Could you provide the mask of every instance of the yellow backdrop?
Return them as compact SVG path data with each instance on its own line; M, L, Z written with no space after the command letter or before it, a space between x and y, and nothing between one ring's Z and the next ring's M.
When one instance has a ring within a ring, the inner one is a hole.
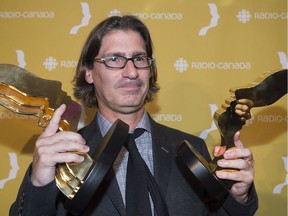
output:
M228 88L246 85L265 72L287 67L287 0L224 0L220 1L158 0L137 1L133 0L108 0L104 1L94 0L79 1L75 0L28 1L0 0L0 26L1 32L0 63L8 63L20 66L42 78L61 81L63 90L72 95L71 81L81 48L90 30L101 20L109 16L131 13L137 16L147 24L151 31L159 73L159 82L161 89L154 101L146 107L152 113L155 120L163 124L171 126L201 137L205 139L210 150L220 142L219 134L212 121L212 114L229 96ZM285 96L271 106L252 109L252 119L241 130L242 139L253 151L256 164L255 183L259 196L260 206L256 215L272 215L287 216L287 176L288 168L287 145L287 96ZM0 179L0 215L8 215L8 208L14 200L25 171L31 161L35 140L42 130L36 126L35 117L17 115L0 107L0 162L1 166ZM94 110L85 110L86 118L83 124L87 124L94 114Z

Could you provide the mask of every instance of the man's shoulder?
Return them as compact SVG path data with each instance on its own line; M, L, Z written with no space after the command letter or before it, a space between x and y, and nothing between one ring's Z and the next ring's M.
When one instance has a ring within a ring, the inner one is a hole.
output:
M184 140L184 139L188 140L192 140L197 142L204 143L204 140L199 137L196 136L187 132L179 130L179 129L168 126L157 122L152 119L151 120L151 125L153 133L161 134L161 136L173 137L171 138L176 139Z

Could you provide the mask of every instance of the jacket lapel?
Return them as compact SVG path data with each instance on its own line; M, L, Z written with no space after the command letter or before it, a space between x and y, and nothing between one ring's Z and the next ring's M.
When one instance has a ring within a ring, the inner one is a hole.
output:
M169 182L169 177L171 172L171 168L174 155L174 149L173 145L170 145L171 141L171 137L166 133L164 133L159 124L155 122L155 121L151 119L152 137L153 150L154 168L154 176L160 188L164 195L166 194L167 187Z
M110 176L111 181L109 186L108 187L107 194L113 204L121 216L126 216L126 211L122 197L120 191L118 183L115 176L114 171L111 170L110 174L109 178Z

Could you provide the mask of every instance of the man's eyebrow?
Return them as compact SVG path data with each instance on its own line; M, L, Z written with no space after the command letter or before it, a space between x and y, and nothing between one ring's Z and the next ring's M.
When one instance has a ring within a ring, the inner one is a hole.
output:
M133 56L146 55L148 54L145 52L137 52L133 54Z
M111 52L104 55L105 56L125 56L125 54L120 52Z
M104 55L105 56L120 56L129 57L131 56L127 56L124 52L111 52ZM142 55L146 55L147 57L147 53L143 51L143 52L141 51L139 52L137 52L133 53L131 57L139 56Z

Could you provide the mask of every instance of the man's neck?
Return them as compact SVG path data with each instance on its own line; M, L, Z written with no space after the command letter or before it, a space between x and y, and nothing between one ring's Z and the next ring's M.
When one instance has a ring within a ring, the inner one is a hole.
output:
M135 112L129 113L112 112L110 112L106 110L103 111L103 110L99 108L98 110L101 115L105 118L112 123L119 119L129 125L129 132L135 130L133 129L137 126L141 119L143 115L145 110L144 107L139 110Z

